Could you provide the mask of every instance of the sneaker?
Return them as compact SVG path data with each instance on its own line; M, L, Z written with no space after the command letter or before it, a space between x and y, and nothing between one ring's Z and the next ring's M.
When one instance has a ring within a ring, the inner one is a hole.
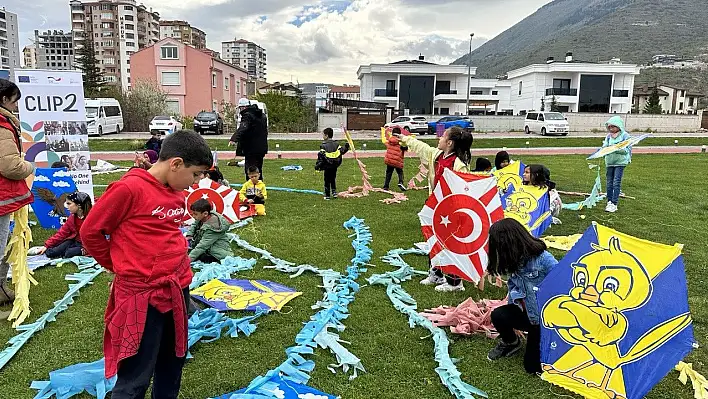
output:
M608 211L608 212L613 213L617 212L618 208L614 203L611 203L611 206L609 210Z
M407 188L401 183L398 184L399 189L403 192L407 191Z
M324 200L330 200L331 199L330 196L324 196Z
M445 283L445 279L443 277L439 277L431 273L428 277L420 281L420 284L425 285L437 285Z
M488 354L487 359L493 361L500 359L504 357L509 357L513 355L521 349L522 344L518 336L515 343L509 344L504 343L500 338L499 342L496 347L491 350Z
M440 292L450 292L461 291L465 291L465 289L462 283L461 282L457 285L451 285L446 282L444 282L444 283L435 287L435 291Z
M332 198L335 199L339 198L338 197L338 195L336 192L332 194Z
M613 204L612 202L608 202L605 209L606 212L611 212L611 211Z
M383 190L389 191L390 188L386 186L382 187Z

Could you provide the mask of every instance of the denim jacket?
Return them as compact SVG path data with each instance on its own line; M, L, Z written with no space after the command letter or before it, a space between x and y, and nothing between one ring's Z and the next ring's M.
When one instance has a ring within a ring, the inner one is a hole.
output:
M508 282L508 300L509 304L515 304L523 309L521 302L524 301L526 312L531 323L535 326L539 324L540 313L539 304L537 303L536 290L546 276L558 263L551 253L544 251L541 255L526 262L522 268L510 276Z

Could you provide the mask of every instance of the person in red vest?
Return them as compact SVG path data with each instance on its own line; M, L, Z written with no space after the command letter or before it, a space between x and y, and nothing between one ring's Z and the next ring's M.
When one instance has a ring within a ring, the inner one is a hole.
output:
M387 137L381 137L387 149L384 158L384 163L387 165L385 181L383 188L385 190L389 190L390 181L391 181L394 170L397 172L399 182L398 186L401 191L407 191L404 182L404 175L403 171L404 165L404 157L407 147L401 145L398 137L396 136L402 133L401 127L396 126L391 129L391 134Z
M4 255L9 236L10 217L12 213L33 202L34 198L25 180L25 179L34 173L34 166L23 158L20 135L20 123L13 113L17 108L17 103L22 94L16 84L4 79L0 79L0 257ZM0 263L0 305L14 300L14 293L7 285L7 276L9 269L9 265L4 257Z

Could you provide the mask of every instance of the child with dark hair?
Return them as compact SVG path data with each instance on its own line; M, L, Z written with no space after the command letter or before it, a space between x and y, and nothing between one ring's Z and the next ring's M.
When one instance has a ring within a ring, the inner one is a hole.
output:
M212 168L211 168L205 172L207 177L211 180L225 186L230 187L229 183L224 177L218 166L212 166Z
M191 227L186 235L187 239L192 241L191 248L189 255L191 261L200 261L206 263L217 263L229 256L233 255L227 235L230 224L224 217L213 210L210 202L204 199L199 199L190 206L190 213L196 222Z
M56 168L54 169L63 168L69 169L69 165L66 163L61 161L57 161L53 163L52 162L51 168Z
M486 158L482 157L478 157L476 160L475 168L473 172L483 173L487 173L491 171L492 169L492 165L490 161Z
M562 201L556 189L556 184L550 180L551 174L550 170L543 165L527 165L524 171L523 178L523 184L534 186L540 188L546 188L548 192L551 214L553 218L553 224L562 224L558 218L560 212L562 208Z
M392 127L391 134L388 138L382 137L382 140L386 146L386 151L384 161L387 167L383 189L385 190L389 190L390 181L391 181L394 170L395 170L398 176L398 186L401 191L407 191L407 190L404 184L404 175L403 171L404 165L404 158L407 147L400 145L400 139L396 136L402 133L400 126Z
M82 226L92 207L92 200L88 194L81 192L75 192L68 195L66 199L65 206L69 211L70 215L67 220L56 233L45 242L43 247L40 248L38 254L45 254L49 259L66 258L70 258L87 254L81 243L80 231Z
M337 170L342 162L342 156L350 150L348 142L342 147L338 142L333 140L333 129L327 127L323 132L323 142L322 142L315 167L315 170L324 171L324 199L337 198L336 181Z
M508 275L508 304L495 309L491 315L491 320L500 337L498 345L488 353L488 359L493 361L505 357L509 357L521 349L522 343L514 330L528 332L524 362L525 370L530 373L541 373L540 354L540 307L536 295L536 289L552 269L557 265L557 261L547 250L546 243L533 237L523 225L514 219L506 218L493 224L489 231L489 261L487 271L492 276Z
M193 276L187 251L187 241L179 228L185 213L184 190L196 183L199 173L213 165L211 150L203 137L191 130L180 130L165 138L158 161L148 170L133 167L120 180L110 184L85 221L81 230L81 240L86 249L104 268L115 274L105 314L104 347L106 379L118 376L112 394L112 399L143 398L153 379L152 394L155 398L178 399L182 372L186 356L188 327L187 314L189 287Z
M471 160L471 154L470 150L473 140L472 134L464 131L457 125L447 129L439 139L437 148L433 148L426 143L411 136L403 135L399 136L403 145L407 146L410 150L418 154L423 164L428 166L429 171L428 180L429 193L432 193L438 181L442 176L445 169L452 169L456 171L469 172L469 164ZM445 276L439 269L431 267L428 277L420 282L424 285L437 285L435 290L443 292L450 291L464 291L464 287L459 277L451 276Z
M151 134L151 138L145 143L144 147L146 150L150 150L154 151L158 154L159 154L162 144L161 136L159 132L154 130Z
M267 194L266 187L262 180L259 180L260 173L258 167L254 166L251 166L247 169L249 180L244 183L240 191L240 198L241 202L255 205L256 214L259 216L266 216L265 205L265 201L267 198Z
M500 170L509 165L511 161L510 162L510 157L507 151L501 151L496 154L495 159L495 165L493 171Z
M158 153L153 150L147 150L140 154L136 153L135 163L135 167L138 167L147 170L151 168L154 163L156 163L159 157Z

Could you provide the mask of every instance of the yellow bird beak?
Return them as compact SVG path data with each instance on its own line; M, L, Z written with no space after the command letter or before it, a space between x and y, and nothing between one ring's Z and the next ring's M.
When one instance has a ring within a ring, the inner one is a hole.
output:
M584 291L580 294L580 299L587 300L595 303L599 302L600 296L599 292L596 290L595 286L591 285L591 286L586 287Z

